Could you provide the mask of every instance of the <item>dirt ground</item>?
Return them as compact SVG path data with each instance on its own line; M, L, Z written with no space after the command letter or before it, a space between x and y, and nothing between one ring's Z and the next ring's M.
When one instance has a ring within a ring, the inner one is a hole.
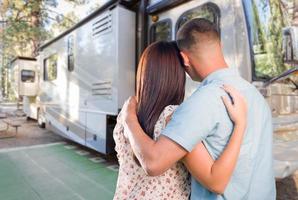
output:
M38 127L36 121L32 120L26 120L26 118L19 118L18 121L20 121L22 125L18 128L18 132L16 136L11 138L0 139L0 149L7 148L13 148L23 146L27 146L50 143L59 142L65 141L65 139L58 135L53 133L52 132L45 129L42 129ZM8 131L0 131L0 137L3 136L8 136L13 135L15 134L15 130L13 127L9 127ZM2 127L7 125L0 121L0 126Z
M62 137L51 132L45 129L42 129L37 126L36 121L31 120L27 121L26 118L19 119L23 122L21 127L19 129L17 136L14 138L4 139L0 139L0 150L6 148L13 148L21 146L27 146L50 143L67 141ZM276 181L277 189L277 200L298 200L298 170L296 174L290 177L280 180ZM12 128L10 128L7 134L13 134L15 130ZM0 132L0 136L4 134L4 132Z

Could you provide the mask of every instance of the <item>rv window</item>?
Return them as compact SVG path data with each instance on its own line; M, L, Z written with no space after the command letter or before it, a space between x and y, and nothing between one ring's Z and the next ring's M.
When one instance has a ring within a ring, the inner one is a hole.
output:
M156 23L151 26L150 33L150 41L151 43L157 41L171 41L172 39L171 34L172 36L172 24L170 20L171 19L167 19Z
M56 79L57 77L57 64L58 58L57 54L53 54L55 55L52 55L44 60L44 80L47 81L52 81Z
M176 32L178 31L180 27L188 21L195 18L205 18L214 23L215 23L218 29L219 32L220 30L220 11L217 5L212 3L207 3L205 4L190 10L181 15L177 22L176 27Z
M31 83L35 81L35 72L31 70L22 70L21 73L21 81L24 82L31 82Z
M67 49L67 53L68 53L67 57L68 69L70 72L74 70L74 40L73 35L70 35L68 38Z
M283 46L282 36L283 32L283 28L289 26L292 22L293 18L292 13L290 10L291 6L291 0L279 1L274 2L267 0L243 0L243 3L246 16L247 27L249 36L249 40L251 48L253 65L253 75L254 80L266 80L278 75L291 67L288 64L284 63Z

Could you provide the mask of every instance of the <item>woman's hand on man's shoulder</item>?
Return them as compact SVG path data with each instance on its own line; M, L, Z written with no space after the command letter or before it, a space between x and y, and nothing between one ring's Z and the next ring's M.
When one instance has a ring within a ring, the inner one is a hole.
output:
M130 96L125 102L122 108L121 115L122 115L121 117L123 121L124 124L128 124L132 122L134 122L138 120L137 117L137 101L135 96Z

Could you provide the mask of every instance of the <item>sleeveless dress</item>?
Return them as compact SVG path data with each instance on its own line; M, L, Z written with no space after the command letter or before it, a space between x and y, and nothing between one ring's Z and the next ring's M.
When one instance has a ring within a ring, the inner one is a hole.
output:
M141 167L137 165L133 157L133 152L128 140L124 134L124 129L121 123L121 113L120 113L117 120L113 135L116 144L115 149L116 150L119 163L119 171L117 184L115 193L114 200L188 200L190 195L190 177L188 171L181 162L178 162L169 169L163 175L152 177L147 175ZM160 135L161 131L165 128L167 117L171 115L177 107L171 105L166 107L159 117L154 129L154 138L157 139Z

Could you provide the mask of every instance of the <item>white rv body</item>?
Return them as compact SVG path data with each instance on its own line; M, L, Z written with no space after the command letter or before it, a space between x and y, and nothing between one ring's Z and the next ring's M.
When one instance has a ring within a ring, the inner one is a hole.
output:
M11 61L11 86L14 90L15 96L16 94L17 99L23 99L23 110L27 117L34 119L37 119L37 106L35 102L38 94L39 88L39 70L38 72L39 67L38 62L36 58L26 57L17 57Z
M125 100L130 96L134 94L135 86L135 13L120 6L116 6L99 14L83 25L72 31L49 45L42 48L40 54L41 78L39 95L38 100L40 105L40 114L46 123L46 127L60 134L65 137L105 154L113 151L113 145L106 145L113 143L112 133L116 118ZM72 58L74 61L74 67L70 69L69 63ZM52 73L48 81L47 73ZM69 59L71 53L74 57Z

